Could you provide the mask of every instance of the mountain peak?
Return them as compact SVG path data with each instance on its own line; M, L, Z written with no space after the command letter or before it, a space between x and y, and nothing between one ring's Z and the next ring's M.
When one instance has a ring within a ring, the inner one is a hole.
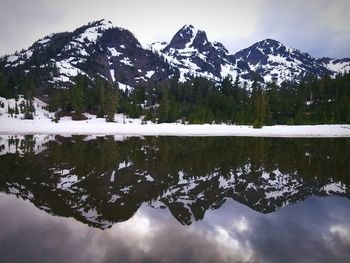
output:
M96 42L97 39L101 36L103 32L109 29L115 28L117 26L114 26L112 22L105 19L101 19L101 20L94 21L89 23L88 24L77 29L72 33L76 35L75 37L77 41L84 42L86 38L88 41L92 42Z
M100 26L115 27L113 23L109 20L105 19L100 19L102 20L98 20L88 23L89 26Z
M183 26L178 32L181 35L185 36L190 36L192 39L193 40L198 36L196 35L201 35L206 37L206 35L205 31L202 30L195 27L191 24L187 24Z
M228 51L221 43L217 42L211 43L208 39L205 31L196 28L192 25L184 25L174 36L171 41L161 52L165 54L167 58L172 58L170 62L173 66L179 68L179 80L183 82L195 76L199 76L220 82L220 79L228 74L236 76L237 74L237 68L234 57L229 55ZM239 72L241 73L246 70L243 69Z
M183 30L187 30L189 29L192 30L196 28L191 24L186 24L180 29Z
M319 77L327 74L330 72L324 66L313 58L307 53L302 52L294 48L289 47L276 40L268 38L254 44L249 47L238 52L234 55L236 59L243 60L247 62L251 70L255 72L263 78L265 83L274 80L279 84L285 81L298 81L310 75Z
M264 55L273 54L283 49L283 51L290 53L291 53L295 50L292 48L290 48L286 46L280 42L276 40L269 38L265 39L256 43L251 47L253 47L261 51Z
M269 45L278 45L282 43L274 39L268 38L259 42L262 43Z
M189 24L190 25L186 24L176 33L172 39L169 44L165 49L168 50L172 48L177 49L182 49L190 47L193 43L195 39L198 34L205 35L205 39L206 37L205 32L201 30L196 29L193 25Z
M249 47L242 50L236 53L236 55L245 57L245 59L249 59L250 58L254 60L254 64L258 63L262 56L267 56L271 55L284 57L295 56L302 56L309 57L309 55L298 50L294 48L289 47L276 40L269 38L266 39L258 42L257 42Z

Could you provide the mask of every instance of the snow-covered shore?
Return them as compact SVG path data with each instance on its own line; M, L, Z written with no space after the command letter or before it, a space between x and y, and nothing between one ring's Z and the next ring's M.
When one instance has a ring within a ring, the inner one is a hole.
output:
M129 119L121 114L116 114L116 123L107 123L105 119L97 118L93 115L87 115L88 120L80 121L72 121L70 117L64 117L58 123L52 122L53 113L50 113L43 109L44 103L36 99L35 103L36 112L33 120L23 120L21 114L15 117L11 117L6 111L8 105L14 105L15 101L2 100L5 105L0 110L0 134L5 135L9 134L13 135L18 134L52 134L71 135L75 134L96 135L120 135L143 136L243 136L266 137L350 137L350 125L312 125L294 126L286 125L266 126L260 129L255 129L250 126L243 126L220 124L186 125L177 123L161 124L154 124L149 122L143 125L140 119Z
M120 135L163 136L243 136L266 137L350 137L350 125L331 125L285 126L266 126L260 129L254 129L249 126L241 126L218 124L220 125L211 125L207 124L203 125L162 124L139 124L131 123L127 124L117 123L106 123L104 119L94 119L83 121L74 121L67 119L62 120L58 123L30 120L8 119L0 118L0 134L58 134L67 135L71 134L100 135Z

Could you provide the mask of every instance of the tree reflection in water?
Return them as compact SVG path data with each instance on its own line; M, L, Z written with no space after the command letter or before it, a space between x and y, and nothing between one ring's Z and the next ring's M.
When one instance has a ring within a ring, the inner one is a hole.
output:
M207 210L214 210L220 207L227 199L231 198L261 213L271 213L287 205L302 201L311 195L320 196L336 195L350 197L349 191L350 179L350 139L296 139L225 137L133 137L117 140L113 137L96 137L92 138L81 136L66 137L54 136L2 136L0 142L0 191L29 199L35 206L52 214L74 218L91 226L104 229L111 227L114 223L125 221L131 218L143 203L158 209L168 208L172 214L181 224L188 225L195 221L203 219Z

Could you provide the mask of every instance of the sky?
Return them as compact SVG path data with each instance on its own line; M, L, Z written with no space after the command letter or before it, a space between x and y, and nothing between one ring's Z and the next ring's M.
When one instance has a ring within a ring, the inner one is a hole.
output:
M223 43L230 53L236 52L266 38L276 39L288 46L296 48L317 57L330 57L337 58L350 57L350 0L344 0L217 0L179 0L175 1L163 0L65 0L56 1L38 0L0 0L1 7L0 12L0 55L8 54L29 46L37 40L51 33L56 33L64 31L71 31L89 22L104 18L111 21L117 26L125 28L133 32L140 42L144 45L157 41L170 41L173 35L185 24L191 24L207 33L209 41L218 41Z

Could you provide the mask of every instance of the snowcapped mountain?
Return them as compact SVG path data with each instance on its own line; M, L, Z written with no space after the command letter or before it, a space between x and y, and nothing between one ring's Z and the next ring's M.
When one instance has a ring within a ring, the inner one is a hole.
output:
M65 87L74 83L73 78L79 74L86 75L92 80L99 76L111 81L120 83L123 88L126 85L135 86L143 82L154 81L162 81L169 78L174 73L167 64L160 59L157 55L148 50L143 48L139 42L132 33L127 30L114 26L111 22L104 20L100 20L81 27L72 32L61 33L48 36L36 42L29 48L13 55L3 57L0 61L0 70L6 74L15 71L19 71L29 75L31 71L38 72L42 79L43 86L48 83L57 87Z
M219 81L228 75L230 75L234 78L238 75L244 79L248 79L247 74L251 73L248 64L243 61L236 61L235 57L229 54L227 50L221 43L217 42L210 43L205 32L195 28L191 25L185 25L173 37L169 44L157 42L151 45L151 50L154 50L166 58L166 59L173 67L177 67L179 70L179 80L183 82L194 77L204 77L215 81Z
M236 59L246 61L252 71L262 78L265 83L274 80L279 84L286 80L291 81L299 81L310 76L320 77L328 74L333 75L350 69L349 59L342 60L324 59L317 59L312 57L308 54L284 45L276 40L267 39L256 43L249 47L238 52L234 55Z
M18 76L35 75L40 81L40 91L44 94L46 87L70 87L74 82L74 77L80 74L85 75L92 81L98 76L106 79L111 82L118 83L121 88L132 87L149 82L161 82L176 77L183 82L194 77L204 77L217 82L229 75L234 79L238 75L243 82L250 84L256 78L263 82L268 82L274 80L279 84L285 81L298 81L309 76L319 77L328 74L335 76L338 72L350 71L350 58L341 59L321 58L315 58L294 48L290 48L277 41L268 38L234 54L230 54L226 48L219 42L210 42L205 32L190 25L183 26L174 36L169 43L165 42L156 42L144 48L130 31L120 28L105 20L99 20L81 27L72 32L66 32L49 35L37 41L30 47L14 54L0 58L0 72L6 76Z
M178 68L180 73L180 81L185 81L196 76L204 77L215 81L219 81L229 75L234 79L238 74L241 79L249 84L256 78L264 83L275 81L279 84L285 81L295 81L297 82L310 76L319 77L326 75L336 76L336 74L346 72L350 70L350 59L313 58L308 54L287 46L273 39L267 39L256 43L249 47L238 52L233 55L219 42L211 42L208 40L205 32L195 28L191 25L184 25L174 36L168 45L166 42L156 42L151 45L151 49L164 56L171 65Z

